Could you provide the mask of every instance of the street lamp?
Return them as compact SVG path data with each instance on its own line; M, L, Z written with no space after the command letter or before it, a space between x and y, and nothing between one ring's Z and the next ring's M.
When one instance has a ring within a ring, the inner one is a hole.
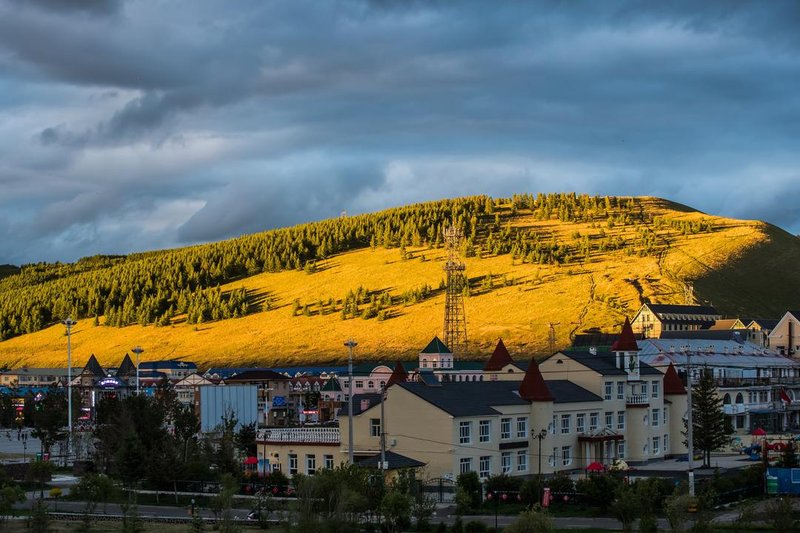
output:
M353 440L353 357L353 350L356 345L357 347L357 342L350 338L343 345L349 348L348 373L348 444L349 442L348 453L349 463L354 465Z
M23 444L23 464L25 464L27 460L26 456L27 450L27 441L28 437L27 433L23 432L22 431L20 438Z
M70 318L68 318L62 322L66 327L66 331L68 339L68 372L67 376L68 406L68 429L67 450L65 464L69 459L71 444L73 433L72 398L72 376L71 353L71 328L77 323Z
M144 350L139 346L135 346L132 350L136 355L136 394L139 395L140 393L140 355Z
M532 436L538 440L538 474L539 502L541 505L542 497L542 493L543 485L541 476L542 442L547 436L548 432L545 428L536 434Z
M691 351L685 350L685 354L687 358L686 366L687 386L687 442L688 464L688 488L690 497L695 497L695 488L693 466L693 426L692 415L693 407L692 402Z

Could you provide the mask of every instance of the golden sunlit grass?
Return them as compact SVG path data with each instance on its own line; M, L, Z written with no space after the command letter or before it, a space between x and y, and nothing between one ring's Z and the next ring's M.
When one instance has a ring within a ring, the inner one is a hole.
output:
M182 357L203 366L278 365L340 361L347 356L342 342L351 336L358 341L358 359L412 359L429 340L442 331L444 296L438 289L430 299L409 306L395 305L388 320L341 319L339 312L318 316L318 301L340 300L350 291L362 286L372 291L390 291L394 296L426 284L437 290L443 278L443 249L409 248L414 258L402 260L399 250L378 248L345 253L318 263L319 271L310 275L300 271L261 274L225 285L223 290L245 287L256 303L269 298L272 309L258 311L242 318L195 325L186 324L180 317L171 327L133 326L122 328L93 327L91 319L81 320L72 332L73 362L81 367L93 352L104 365L116 366L131 347L139 344L144 348L143 361ZM713 281L713 274L761 243L768 241L768 228L762 223L730 220L685 210L661 200L644 199L648 213L684 220L714 220L714 232L687 236L660 232L671 243L660 260L657 254L645 258L619 251L592 255L587 262L559 266L525 264L508 256L465 259L469 278L476 281L471 297L465 299L471 357L487 358L495 342L501 336L513 355L523 358L547 351L548 322L556 323L557 345L567 345L571 333L593 328L610 331L635 312L645 298L664 303L683 303L682 279L707 278L701 298L735 290L723 281ZM0 362L12 366L66 366L66 343L63 326L56 326L0 343ZM542 222L520 215L513 223L523 226L547 226L560 241L571 242L573 232L597 236L601 229L585 224ZM291 316L295 299L310 306L313 316ZM633 239L632 227L603 228L604 233ZM490 273L494 276L492 290L480 291L480 280Z

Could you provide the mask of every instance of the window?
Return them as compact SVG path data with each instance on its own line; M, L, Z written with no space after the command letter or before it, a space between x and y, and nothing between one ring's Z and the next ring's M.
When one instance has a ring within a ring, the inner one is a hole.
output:
M490 477L491 471L491 456L481 456L479 459L479 477L486 478Z
M552 420L552 421L549 427L549 431L551 434L555 434L556 432L557 419L557 415L553 415Z
M511 438L511 418L501 418L501 439L505 440Z
M623 382L617 382L617 399L620 400L624 400L625 398L625 386Z
M646 398L648 394L648 387L647 382L642 382L641 387L641 391L642 395Z
M569 466L572 461L571 446L563 446L561 450L562 462L562 466Z
M334 456L332 455L324 455L324 468L330 470L334 469Z
M355 383L355 387L358 388L363 388L363 380L356 380Z
M660 409L653 409L652 412L652 426L655 427L659 426L660 413Z
M664 407L663 412L663 421L664 425L667 425L668 423L668 407Z
M613 382L608 381L604 383L604 400L611 400L612 396Z
M292 476L296 474L298 469L298 456L295 454L290 454L288 455L289 461L289 475Z
M659 398L659 382L657 381L652 381L651 384L651 394L652 398Z
M367 387L369 389L374 389L374 383L371 379L369 382L368 380Z
M487 420L481 420L479 423L479 442L490 442L491 425L491 421Z
M306 474L310 476L315 474L316 470L316 456L312 454L306 454Z
M380 437L381 433L380 420L379 418L371 418L370 421L370 437Z
M660 436L656 436L652 438L652 452L655 456L656 455L660 452Z
M512 459L511 452L502 452L501 457L501 466L503 474L507 474L511 472L512 466Z
M528 434L527 426L528 418L526 417L517 417L517 438L527 438Z
M461 458L460 461L460 473L464 474L472 471L472 458Z
M620 459L625 457L625 440L621 440L617 442L617 455Z
M620 430L624 430L625 428L625 411L619 411L617 414L617 429Z
M613 426L613 417L614 413L612 412L605 412L605 427L611 429Z
M467 422L461 421L459 427L459 444L471 444L471 432L472 422Z
M526 450L517 450L517 471L522 472L527 471L528 467L528 458Z
M584 433L585 431L585 413L581 413L576 415L576 431L579 433Z
M564 434L568 434L570 433L571 425L571 415L567 414L561 416L561 433Z
M423 359L422 362L422 366L423 368L427 368L428 367L427 360L428 359Z
M597 430L598 426L599 413L595 412L591 413L590 414L590 426L588 430L593 431Z
M548 458L548 461L551 466L555 467L557 463L557 459L559 451L559 447L555 447L554 446L552 455Z

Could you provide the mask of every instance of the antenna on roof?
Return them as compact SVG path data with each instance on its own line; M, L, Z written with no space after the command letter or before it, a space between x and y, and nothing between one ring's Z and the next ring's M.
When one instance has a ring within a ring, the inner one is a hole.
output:
M556 337L555 326L560 325L560 323L549 322L548 340L549 346L549 351L551 355L555 352L555 347Z

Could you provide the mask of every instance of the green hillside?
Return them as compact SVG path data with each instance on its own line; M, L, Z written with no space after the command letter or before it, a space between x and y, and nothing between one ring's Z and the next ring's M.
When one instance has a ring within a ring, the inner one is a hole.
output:
M500 335L523 357L546 352L548 323L557 321L557 344L569 344L571 335L592 328L613 329L645 301L683 302L683 282L693 281L697 302L711 302L729 316L776 316L797 305L800 279L793 266L800 257L800 240L768 224L715 217L661 199L597 197L568 193L494 199L483 196L417 204L376 213L326 220L188 248L122 256L95 256L70 264L30 264L0 282L0 364L57 365L64 353L63 327L56 323L67 316L79 319L72 342L79 360L95 352L105 364L114 364L136 343L146 348L145 358L186 357L204 364L273 364L338 360L344 355L340 342L351 335L358 337L362 358L411 357L432 335L440 333L443 310L442 229L454 223L465 235L462 248L469 288L465 292L470 353L463 356L482 357Z

